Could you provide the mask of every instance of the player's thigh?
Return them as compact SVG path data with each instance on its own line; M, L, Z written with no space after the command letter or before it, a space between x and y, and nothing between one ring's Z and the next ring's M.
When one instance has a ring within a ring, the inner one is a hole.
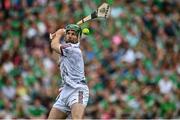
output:
M67 116L67 114L63 112L58 109L53 107L50 112L48 118L49 119L65 119Z
M71 111L72 119L82 119L84 117L85 105L84 105L80 103L74 103L71 108Z

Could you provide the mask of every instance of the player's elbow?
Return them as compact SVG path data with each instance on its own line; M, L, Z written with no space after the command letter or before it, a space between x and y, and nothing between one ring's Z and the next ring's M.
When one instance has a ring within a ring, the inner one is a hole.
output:
M52 50L54 47L54 42L52 40L51 45Z
M51 49L55 48L54 47L54 43L52 41L50 47L51 45Z
M58 53L60 53L60 44L55 42L51 42L51 48Z

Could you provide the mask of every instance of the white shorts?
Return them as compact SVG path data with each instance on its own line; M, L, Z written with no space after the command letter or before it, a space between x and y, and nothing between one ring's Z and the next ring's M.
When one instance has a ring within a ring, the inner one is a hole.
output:
M71 113L71 106L75 103L80 103L84 105L85 106L87 106L88 101L89 97L89 90L87 85L83 85L77 88L72 88L71 86L67 85L65 85L60 93L59 97L57 97L55 104L54 103L53 107L56 108L65 113L68 115Z

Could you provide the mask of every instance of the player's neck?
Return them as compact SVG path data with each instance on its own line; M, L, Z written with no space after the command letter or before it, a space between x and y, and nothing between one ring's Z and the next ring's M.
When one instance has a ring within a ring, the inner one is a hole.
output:
M65 43L77 44L79 42L77 41L68 41Z

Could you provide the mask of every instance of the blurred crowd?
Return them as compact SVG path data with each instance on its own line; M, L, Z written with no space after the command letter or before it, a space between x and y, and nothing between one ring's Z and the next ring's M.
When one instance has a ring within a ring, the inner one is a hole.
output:
M82 18L90 14L94 10L103 2L108 2L112 7L110 19L104 20L96 20L86 23L81 27L87 27L91 30L88 36L82 35L81 46L83 52L85 63L85 70L87 82L90 90L90 96L88 105L85 114L85 118L113 119L124 118L130 119L135 118L180 118L180 25L180 17L179 12L180 8L180 4L179 0L90 0L0 0L0 119L5 118L46 118L58 94L58 90L61 83L61 79L57 62L53 57L49 42L49 33L54 32L59 28L64 27L70 23L75 23Z

